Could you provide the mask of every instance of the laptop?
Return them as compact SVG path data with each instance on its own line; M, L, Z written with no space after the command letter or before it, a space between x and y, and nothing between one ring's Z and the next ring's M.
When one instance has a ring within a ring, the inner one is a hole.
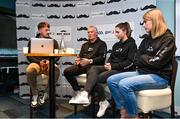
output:
M54 40L53 39L41 38L31 38L31 43L30 50L31 48L30 52L33 53L53 53L54 47Z

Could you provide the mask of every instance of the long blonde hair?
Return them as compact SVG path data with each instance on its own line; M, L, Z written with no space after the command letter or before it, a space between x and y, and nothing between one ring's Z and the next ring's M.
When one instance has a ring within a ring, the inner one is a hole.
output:
M150 10L144 14L143 19L146 21L150 20L152 21L152 25L151 34L152 38L154 38L158 37L162 35L166 32L167 28L167 25L166 24L162 13L159 9L155 8L155 9Z

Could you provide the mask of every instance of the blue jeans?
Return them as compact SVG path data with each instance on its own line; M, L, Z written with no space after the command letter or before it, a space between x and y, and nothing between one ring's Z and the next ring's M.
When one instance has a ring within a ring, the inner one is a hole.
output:
M111 76L107 79L107 83L110 90L113 98L116 104L116 108L119 109L125 108L127 111L129 116L136 116L137 114L137 103L135 93L135 91L138 91L148 89L157 89L166 88L168 85L168 81L158 75L154 74L144 74L140 73L137 71L134 71L130 72L125 72L116 74Z

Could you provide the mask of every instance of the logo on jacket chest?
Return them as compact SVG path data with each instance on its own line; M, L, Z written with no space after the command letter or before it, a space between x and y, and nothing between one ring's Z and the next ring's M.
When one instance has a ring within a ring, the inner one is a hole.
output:
M88 48L88 52L90 52L94 50L92 49L94 48L90 47Z
M119 48L114 51L116 52L122 52L123 49L121 48Z
M153 47L151 46L150 45L147 49L147 51L151 52L154 51Z

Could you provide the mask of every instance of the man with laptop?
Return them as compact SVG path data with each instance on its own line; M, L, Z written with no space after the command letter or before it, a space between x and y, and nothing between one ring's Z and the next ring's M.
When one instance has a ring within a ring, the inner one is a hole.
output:
M48 96L48 85L47 83L46 88L42 95L40 97L37 87L37 79L36 81L37 76L43 74L49 77L49 62L48 57L37 57L33 56L35 57L27 57L30 63L27 68L26 71L27 76L27 80L30 86L31 91L33 96L31 103L32 108L33 107L37 107L39 105L43 105ZM53 53L54 49L58 49L58 45L57 41L49 37L50 25L46 22L40 22L37 27L39 32L36 37L37 38L31 38L31 39L28 44L29 50L29 52L34 53ZM59 77L59 70L57 65L55 64L55 80L57 81ZM57 63L57 62L59 58L55 58L55 62Z

